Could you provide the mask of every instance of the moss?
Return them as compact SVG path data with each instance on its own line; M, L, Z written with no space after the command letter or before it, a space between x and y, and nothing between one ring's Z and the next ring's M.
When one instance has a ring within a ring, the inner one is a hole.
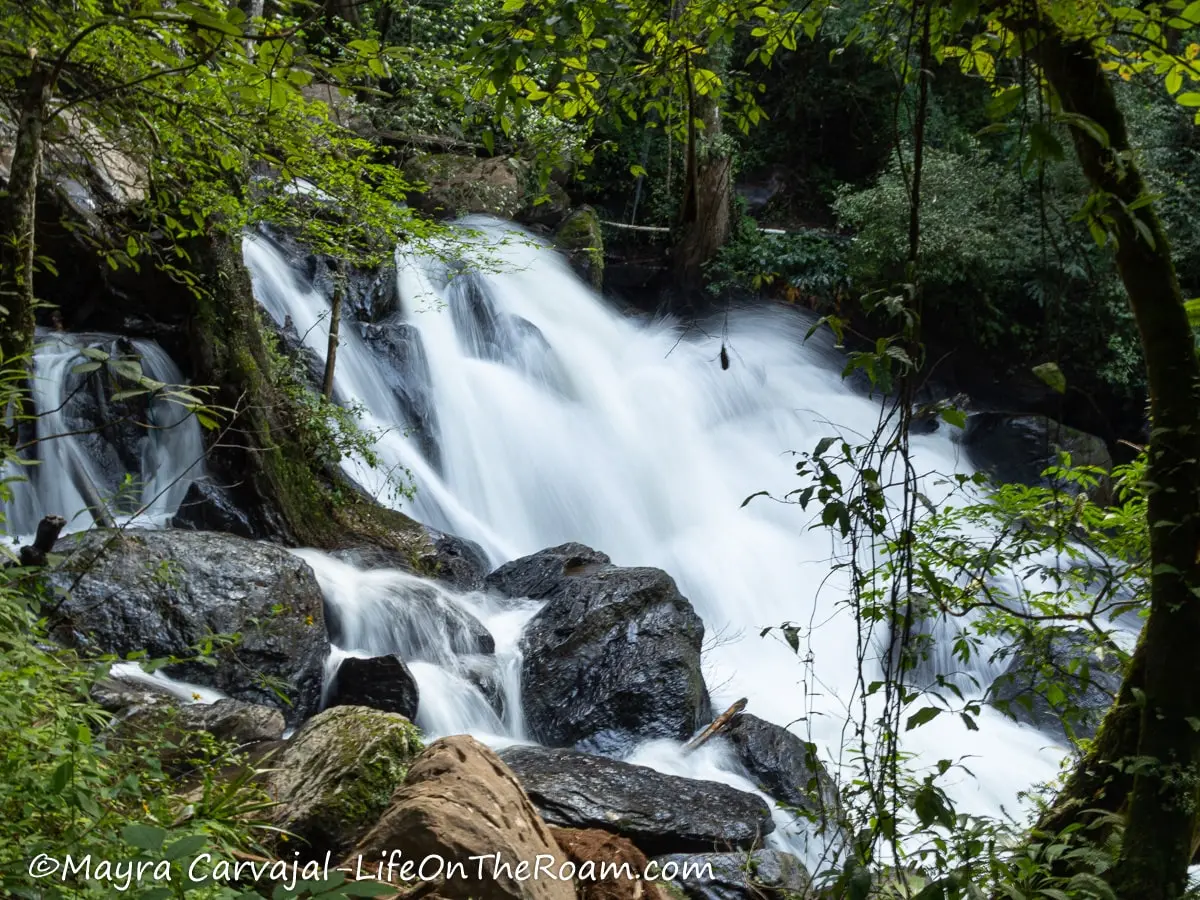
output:
M589 206L582 206L570 213L555 234L555 242L566 254L577 271L598 291L602 286L604 267L604 244L598 214Z

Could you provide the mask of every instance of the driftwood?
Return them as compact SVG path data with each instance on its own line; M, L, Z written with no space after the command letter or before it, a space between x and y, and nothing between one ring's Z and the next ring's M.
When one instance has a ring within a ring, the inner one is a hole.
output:
M748 702L745 697L737 701L718 717L702 732L690 740L682 749L682 753L686 755L694 751L728 728L732 722L745 708Z
M47 556L52 550L55 543L66 524L66 520L61 516L52 514L46 516L39 522L33 544L22 546L19 551L18 557L21 565L28 567L41 566L45 565Z

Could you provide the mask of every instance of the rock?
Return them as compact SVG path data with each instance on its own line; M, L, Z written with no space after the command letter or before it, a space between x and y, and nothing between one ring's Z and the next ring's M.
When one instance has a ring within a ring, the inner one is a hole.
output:
M1061 424L1049 417L1036 415L1023 416L994 412L969 414L962 438L971 463L1000 482L1052 486L1042 474L1047 467L1058 464L1057 454L1060 450L1070 453L1073 466L1095 466L1111 472L1113 462L1105 441L1098 437ZM1110 485L1106 478L1090 493L1095 502L1106 503L1110 496ZM1074 485L1060 484L1065 490L1074 490Z
M236 507L224 490L217 485L207 481L193 481L170 523L174 528L228 533L250 539L259 537L248 516Z
M339 665L331 688L327 706L360 706L398 714L415 721L419 702L419 691L417 683L409 668L397 655L368 658L346 657Z
M1102 654L1097 648L1096 636L1082 630L1066 630L1051 635L1037 644L1022 644L1013 650L1009 666L992 684L989 703L1022 723L1031 724L1050 735L1091 739L1120 689L1124 667L1123 660L1109 649Z
M406 175L427 185L424 193L412 193L409 199L414 207L427 214L441 214L451 217L482 213L505 219L512 219L522 208L525 194L520 163L505 157L484 158L450 153L421 153L415 154L406 166Z
M364 343L386 363L382 368L385 379L399 403L407 427L414 431L423 454L436 469L440 470L441 461L438 440L437 415L433 399L431 378L427 358L418 328L408 323L392 320L379 323L368 323L360 326Z
M261 680L268 677L287 693L292 705L284 710L291 723L301 721L318 708L329 642L325 629L322 594L312 571L305 562L275 546L211 532L135 530L124 531L96 530L60 539L54 550L67 558L47 576L52 587L68 593L59 610L61 619L54 632L61 638L103 652L126 654L144 649L150 657L193 656L194 649L213 635L242 635L236 646L217 646L215 667L198 661L170 665L164 671L171 676L217 689L237 699L283 708L281 699Z
M332 555L344 562L366 569L395 569L416 574L445 584L454 590L465 593L482 589L489 566L486 554L478 543L425 526L419 526L423 534L418 535L421 539L407 553L376 546L352 547L334 551Z
M815 745L800 738L787 729L743 712L734 718L725 735L733 746L738 759L759 788L783 805L798 809L820 821L835 811L838 805L837 789L818 757Z
M285 720L279 710L258 704L252 704L232 699L222 699L210 704L189 704L180 707L176 719L177 726L192 731L208 731L220 740L231 742L240 746L258 742L280 740L285 732Z
M570 829L551 826L550 832L565 855L566 860L573 865L580 900L672 900L671 894L656 881L643 880L640 876L647 871L648 860L631 842L610 832L598 829Z
M90 697L107 712L119 715L127 711L141 708L164 707L172 707L179 704L179 699L164 687L116 676L98 680L91 688Z
M514 218L521 224L543 228L552 228L560 224L570 211L571 200L566 190L554 180L550 180L541 194L542 202L534 202L538 199L539 192L535 189L531 191L527 202Z
M418 729L404 716L356 706L340 706L326 710L309 720L267 765L271 768L264 787L277 803L273 822L300 837L306 844L300 852L308 858L318 858L328 851L336 857L345 852L383 814L394 791L403 783L412 762L423 751Z
M569 750L522 746L505 748L499 755L512 770L543 817L549 824L580 829L601 828L627 837L644 852L652 855L752 848L775 829L767 804L759 797L719 783L665 775L649 768Z
M563 860L563 854L510 770L487 748L469 736L461 735L436 741L414 762L403 786L395 793L386 812L356 846L343 864L354 865L361 859L373 868L382 855L402 847L405 860L415 864L434 855L462 865L462 869L423 874L424 889L451 900L572 900L576 895L572 882L520 876L518 865L534 866L539 857Z
M674 875L670 880L691 900L786 900L810 896L811 878L801 862L791 854L772 850L759 850L747 853L676 854L655 859L658 870L664 877Z
M577 544L566 544L505 565L487 578L488 586L510 597L528 596L549 601L528 624L521 639L523 710L532 735L541 743L553 746L573 746L615 755L642 738L686 739L711 718L711 706L699 664L704 631L702 622L666 572L651 568L622 568L611 565L605 555Z
M591 206L582 206L571 212L559 227L554 236L555 243L566 255L568 261L584 281L598 291L602 289L604 274L604 242L599 217Z

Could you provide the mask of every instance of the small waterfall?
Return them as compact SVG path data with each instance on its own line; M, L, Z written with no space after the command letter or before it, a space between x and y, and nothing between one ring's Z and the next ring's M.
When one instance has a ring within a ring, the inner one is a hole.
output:
M462 252L398 253L400 305L379 323L343 323L335 382L338 396L363 405L363 426L380 430L378 470L348 459L344 468L359 484L385 498L387 470L408 469L416 479L417 495L407 512L430 525L478 541L495 564L573 539L603 550L619 565L655 565L672 574L707 626L706 677L718 709L745 695L751 712L813 739L834 772L842 755L858 677L858 625L843 604L847 579L830 562L846 548L794 505L743 499L763 489L779 497L798 486L790 450L809 450L825 435L865 436L875 430L879 404L855 393L840 379L839 353L804 337L810 323L798 315L761 308L732 314L717 335L668 321L646 322L622 317L577 279L558 255L517 230L473 220L478 240L499 263L468 274L443 259ZM1065 748L985 706L975 732L950 715L903 735L903 749L929 762L967 757L973 774L948 787L964 810L996 813L1034 783L1054 778ZM396 634L398 596L427 604L416 585L395 574L347 570L310 554L338 620L342 650L391 648L420 637L416 629ZM325 359L329 305L268 239L250 235L243 247L259 299L278 325L290 324L312 352ZM429 654L417 661L425 720L436 734L454 729L490 731L460 671ZM968 470L946 431L911 438L917 471L946 474ZM658 746L638 752L651 766L685 772L702 765L707 777L742 783L715 755L686 760ZM782 639L759 633L786 620L811 625L798 656ZM435 602L469 608L492 628L499 614L483 610L483 600L439 595ZM949 489L930 476L922 490L936 506ZM981 659L972 670L985 685L990 665ZM508 721L503 738L519 741L524 732ZM511 663L517 643L497 638ZM732 359L728 371L717 362L723 345Z
M192 481L204 475L204 446L199 424L183 405L152 392L123 397L135 384L120 373L120 366L137 366L144 375L166 386L183 384L182 372L156 342L104 334L71 334L39 331L33 370L32 393L38 416L30 458L37 463L6 474L20 479L10 483L12 497L5 509L7 531L14 535L30 535L43 515L57 513L68 519L67 532L92 526L89 510L100 500L119 523L135 516L147 524L162 524L176 511ZM113 369L84 353L92 348L119 362Z

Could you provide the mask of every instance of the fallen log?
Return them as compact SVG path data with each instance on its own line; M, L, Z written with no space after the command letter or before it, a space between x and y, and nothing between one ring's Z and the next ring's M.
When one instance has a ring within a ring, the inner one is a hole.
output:
M737 701L718 717L702 732L690 740L682 749L682 753L686 755L691 753L728 728L736 716L743 712L748 702L745 697Z
M18 556L20 565L28 567L44 566L47 558L67 521L61 516L52 514L44 517L38 524L33 544L21 546Z

